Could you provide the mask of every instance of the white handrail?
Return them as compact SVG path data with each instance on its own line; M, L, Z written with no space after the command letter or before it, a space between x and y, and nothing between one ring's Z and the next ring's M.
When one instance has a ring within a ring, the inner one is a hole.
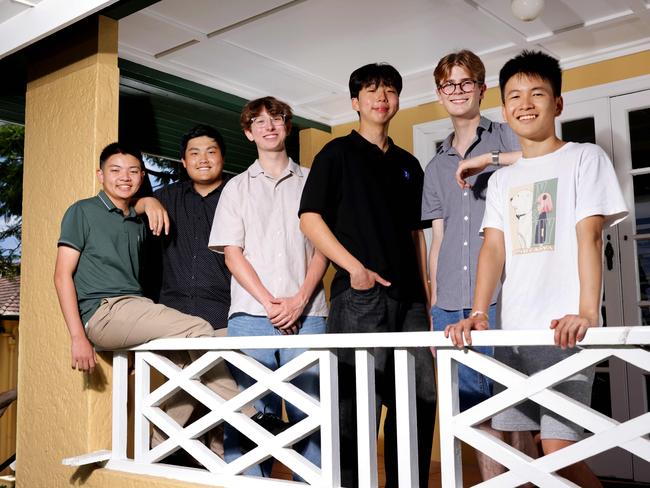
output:
M295 486L293 482L246 477L239 474L247 467L271 456L276 457L303 477L310 486L340 487L338 419L338 382L335 351L342 348L356 348L360 487L377 486L376 421L374 410L374 348L395 348L396 408L398 427L398 465L400 486L409 488L417 483L417 434L414 422L415 414L413 359L408 347L436 347L438 351L438 383L442 481L445 487L462 486L460 440L467 442L509 467L509 472L479 486L513 486L529 481L544 486L573 486L553 471L616 445L650 461L650 441L641 437L650 431L650 413L621 424L550 389L556 383L585 367L600 362L613 355L646 370L650 370L650 353L641 346L650 346L650 326L590 329L580 345L582 352L530 378L472 350L458 350L439 332L428 332L208 338L192 339L163 339L114 353L113 384L113 444L106 467L127 472L154 475L216 486ZM555 455L533 460L475 428L490 416L525 398L530 398L587 427L595 435ZM290 400L308 414L307 419L274 437L238 411L271 390ZM225 420L259 445L233 463L226 464L196 439L200 434ZM457 363L464 363L506 385L507 390L462 413L458 410ZM230 401L225 401L195 379L204 371L223 359L234 364L258 381ZM185 429L170 421L158 406L180 387L210 408L211 412ZM554 347L552 330L528 331L484 331L472 333L475 346L533 345ZM309 350L276 372L271 372L238 349L303 348ZM127 434L128 351L136 352L135 457L127 460ZM291 443L320 428L322 444L321 468L314 466L291 449ZM312 366L315 361L320 366L320 400L311 399L287 381ZM204 350L208 353L182 370L166 359L150 351ZM208 469L176 467L155 462L182 446ZM170 438L152 450L148 447L151 422L167 432ZM162 371L170 380L154 391L150 391L148 371L152 368ZM68 464L83 464L83 457L67 459Z
M371 333L265 336L172 339L159 339L127 350L137 351L164 350L227 350L250 349L301 348L318 349L389 347L393 348L408 347L454 347L450 339L446 339L443 332L395 332L393 333ZM474 346L541 345L554 345L554 331L548 330L512 331L491 330L472 333ZM584 339L579 343L580 347L603 345L650 345L650 327L606 327L589 329Z

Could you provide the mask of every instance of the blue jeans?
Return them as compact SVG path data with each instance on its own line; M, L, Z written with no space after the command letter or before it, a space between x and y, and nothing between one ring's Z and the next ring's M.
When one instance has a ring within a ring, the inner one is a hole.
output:
M492 380L463 364L459 364L458 367L460 412L474 406L492 395ZM452 311L442 309L434 305L431 310L434 331L443 331L447 325L453 324L469 316L471 309L451 310ZM496 323L496 305L494 304L488 308L488 313L490 328L493 329ZM490 356L494 356L494 347L477 346L471 348L476 351Z
M282 335L266 317L243 314L235 314L228 321L228 337ZM306 349L246 349L241 351L274 371L298 356ZM318 366L316 364L290 381L306 393L317 399L319 398L319 379ZM320 467L320 433L316 432L294 445L295 450L315 465ZM241 456L238 431L227 425L224 430L224 446L226 462L231 462ZM282 399L274 393L269 393L255 402L255 408L260 412L282 417ZM325 317L309 317L301 317L302 325L298 334L320 334L326 332ZM273 458L245 471L247 475L270 477L273 464ZM235 367L229 365L233 376L240 388L244 389L254 384L255 380ZM289 421L294 424L305 418L306 414L286 401L285 407ZM301 480L295 474L294 479Z

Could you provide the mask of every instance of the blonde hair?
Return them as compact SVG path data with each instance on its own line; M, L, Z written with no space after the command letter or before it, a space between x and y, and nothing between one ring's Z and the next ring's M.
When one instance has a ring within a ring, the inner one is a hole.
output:
M449 54L440 59L433 73L436 85L440 86L444 81L448 79L454 66L459 66L465 68L474 79L482 86L485 82L485 67L479 56L468 50L460 50L460 51Z

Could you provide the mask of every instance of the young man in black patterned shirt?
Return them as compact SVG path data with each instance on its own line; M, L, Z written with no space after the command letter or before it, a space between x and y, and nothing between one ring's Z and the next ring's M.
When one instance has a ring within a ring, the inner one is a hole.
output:
M223 138L216 128L205 125L197 125L182 136L180 150L181 160L189 178L163 187L155 192L155 198L142 198L135 207L138 213L147 212L153 234L160 234L160 247L153 243L160 253L145 274L145 280L161 271L158 283L151 283L151 291L158 302L187 314L200 317L211 324L217 335L225 336L230 304L230 273L222 256L208 249L208 241L216 208L226 180L223 174L225 147ZM174 397L178 404L178 408L193 411L197 406L197 401L180 391ZM223 455L223 433L221 427L211 432L210 443L219 455ZM230 398L239 393L237 385L229 374L222 382L222 393ZM255 413L253 409L248 409L247 414Z

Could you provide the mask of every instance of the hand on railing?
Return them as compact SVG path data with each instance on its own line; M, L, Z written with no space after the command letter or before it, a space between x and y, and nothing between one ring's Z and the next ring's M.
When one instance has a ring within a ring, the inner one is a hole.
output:
M489 328L488 317L484 312L475 312L470 317L455 324L449 325L445 328L444 332L445 338L451 338L452 342L456 347L460 348L464 347L465 343L469 346L472 344L471 333L472 330L486 330Z
M563 318L552 320L550 328L555 330L554 338L555 344L559 346L563 349L575 347L578 342L584 339L588 328L593 327L598 327L597 322L579 315L567 314Z

